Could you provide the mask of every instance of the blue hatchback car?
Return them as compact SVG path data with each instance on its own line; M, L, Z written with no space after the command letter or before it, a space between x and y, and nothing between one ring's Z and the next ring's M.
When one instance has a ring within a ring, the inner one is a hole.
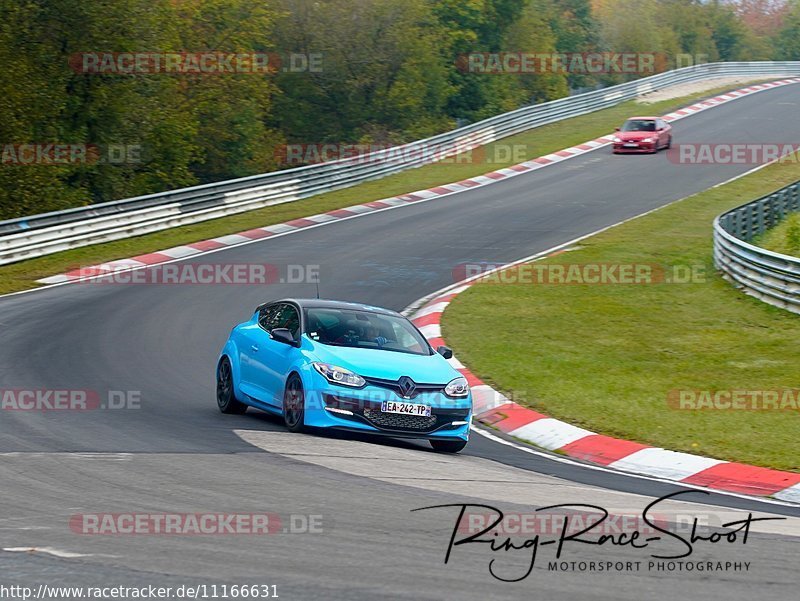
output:
M250 406L282 416L289 431L298 432L308 427L337 429L402 437L428 439L434 450L453 453L463 449L468 440L472 409L470 389L466 379L447 362L453 353L446 347L432 348L416 327L401 314L385 309L353 303L315 299L286 299L259 305L250 320L234 327L217 363L217 403L223 413L244 413Z

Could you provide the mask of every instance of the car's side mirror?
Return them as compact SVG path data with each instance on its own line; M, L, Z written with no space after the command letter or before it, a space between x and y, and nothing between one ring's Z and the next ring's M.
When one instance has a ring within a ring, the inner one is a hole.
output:
M616 131L620 131L620 127L615 127L614 130Z
M297 342L294 338L290 330L286 328L275 328L270 331L270 336L272 340L293 346L298 346Z
M446 346L439 346L436 351L446 359L450 359L453 357L453 353L452 349Z

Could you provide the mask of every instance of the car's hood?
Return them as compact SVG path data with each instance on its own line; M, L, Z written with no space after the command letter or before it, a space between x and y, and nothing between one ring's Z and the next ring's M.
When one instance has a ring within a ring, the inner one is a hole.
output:
M624 141L637 141L641 140L645 138L654 138L657 136L657 132L653 131L649 132L634 131L636 132L617 132L617 136Z
M446 384L460 375L440 354L426 356L381 350L352 348L327 345L314 342L310 353L320 361L336 365L348 369L361 376L393 380L397 380L402 376L408 376L418 383L435 384Z

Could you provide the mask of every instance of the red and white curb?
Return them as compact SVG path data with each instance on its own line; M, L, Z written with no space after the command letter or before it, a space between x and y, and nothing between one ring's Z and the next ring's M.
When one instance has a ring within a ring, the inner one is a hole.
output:
M158 251L133 257L85 267L37 280L40 284L58 284L84 280L123 270L136 269L168 262L219 249L249 243L263 239L373 212L391 209L454 194L516 176L587 153L610 144L614 136L610 134L566 149L499 170L457 182L383 199L277 224ZM663 116L664 121L675 121L748 95L778 87L800 82L800 78L791 78L751 86L714 97Z
M450 362L468 381L471 386L475 419L512 437L551 451L556 451L573 458L621 471L739 494L769 497L800 504L800 473L787 472L713 459L664 449L602 435L547 416L517 404L482 381L454 357ZM449 303L458 295L481 280L475 278L435 296L412 314L411 319L434 347L445 344L441 330L441 318ZM564 251L560 250L545 256L552 256Z

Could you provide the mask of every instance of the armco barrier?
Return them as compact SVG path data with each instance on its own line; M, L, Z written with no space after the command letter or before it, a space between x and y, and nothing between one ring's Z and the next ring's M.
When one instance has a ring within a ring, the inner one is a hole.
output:
M526 107L423 140L370 154L368 159L357 157L188 188L4 221L0 222L0 265L81 246L139 235L291 201L347 187L421 165L540 126L612 106L643 94L677 84L727 76L755 77L800 75L800 61L790 62L709 63L676 70L586 93ZM415 146L425 151L413 153ZM397 160L397 156L407 157L402 161Z
M800 313L800 259L762 249L750 243L752 239L774 226L789 213L800 210L800 181L780 190L727 212L717 217L714 222L714 257L716 266L745 292L763 301L796 313Z

